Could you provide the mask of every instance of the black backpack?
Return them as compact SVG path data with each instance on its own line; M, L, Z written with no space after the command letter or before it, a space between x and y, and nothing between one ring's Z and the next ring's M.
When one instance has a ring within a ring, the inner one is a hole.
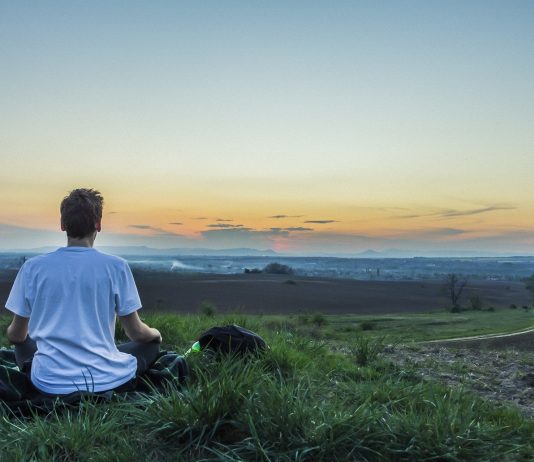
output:
M257 354L263 351L267 346L265 341L257 334L249 330L234 324L221 327L214 327L203 333L199 338L199 345L204 352L206 349L226 354L230 354L243 355L249 353Z

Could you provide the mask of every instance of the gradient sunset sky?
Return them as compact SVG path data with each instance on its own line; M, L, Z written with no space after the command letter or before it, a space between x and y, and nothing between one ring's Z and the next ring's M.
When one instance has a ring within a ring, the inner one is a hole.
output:
M456 251L521 254L534 254L534 1L526 1L206 1L0 1L0 250L64 244L65 237L59 230L59 202L72 188L91 187L101 191L105 199L103 228L96 245L144 245L152 247L258 248L290 253L351 255L368 249L403 249L415 252Z

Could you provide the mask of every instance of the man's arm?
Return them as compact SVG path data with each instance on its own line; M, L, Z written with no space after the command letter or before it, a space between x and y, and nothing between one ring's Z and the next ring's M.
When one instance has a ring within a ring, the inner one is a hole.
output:
M129 315L119 317L122 326L126 334L130 340L142 343L148 343L153 341L161 344L162 338L160 332L156 329L150 327L140 320L137 310Z
M29 319L15 314L11 323L7 329L7 337L10 342L14 344L24 343L28 334L28 329Z

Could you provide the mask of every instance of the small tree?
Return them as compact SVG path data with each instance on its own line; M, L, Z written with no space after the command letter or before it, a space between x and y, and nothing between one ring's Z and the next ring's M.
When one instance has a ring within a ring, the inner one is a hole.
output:
M459 311L460 307L459 300L466 285L467 285L467 279L461 280L455 273L451 273L447 275L446 282L446 290L449 297L451 301L452 307L452 311Z
M483 303L481 298L479 294L477 293L473 293L469 298L470 305L472 310L478 311L482 310L483 306Z
M525 287L532 295L534 298L534 274L529 277L524 279Z
M290 266L282 264L276 262L272 262L265 266L263 270L264 273L277 274L294 274L294 271Z

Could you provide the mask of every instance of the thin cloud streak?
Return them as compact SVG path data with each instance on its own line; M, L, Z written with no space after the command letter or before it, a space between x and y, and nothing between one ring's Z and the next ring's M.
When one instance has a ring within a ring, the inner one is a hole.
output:
M410 219L427 217L450 218L468 216L476 215L486 213L503 210L515 210L518 208L515 206L501 206L496 205L476 209L464 210L448 209L436 211L428 213L412 214L393 217L399 219Z
M513 206L491 206L489 207L475 209L464 211L450 210L442 214L441 216L446 217L450 217L467 216L474 215L496 211L503 210L513 210L517 208Z
M284 228L278 227L272 227L267 229L268 232L268 230L276 232L281 231L295 232L306 231L315 231L311 228L303 227L288 227Z
M464 235L469 232L461 229L451 228L434 228L432 229L424 229L417 231L410 231L404 235L411 236L421 238L431 238L435 239L444 238L452 236Z
M340 221L336 220L332 220L326 219L328 220L308 220L303 222L306 223L317 224L321 224L336 223Z
M243 228L243 225L241 224L233 225L235 224L221 223L214 223L216 224L211 224L207 225L207 227L212 228L224 228L222 229L231 228Z
M288 215L280 214L282 215L277 215L269 216L268 218L276 219L293 218L300 218L304 215Z
M204 236L227 235L240 236L244 235L267 236L277 236L281 235L285 236L289 236L289 232L278 228L273 228L266 230L258 230L251 228L241 227L239 228L215 229L202 231L201 234Z
M129 228L139 229L144 230L148 230L153 232L158 235L173 236L180 236L182 235L176 233L170 232L161 228L150 226L152 225L140 224L135 224L133 225L128 225Z

